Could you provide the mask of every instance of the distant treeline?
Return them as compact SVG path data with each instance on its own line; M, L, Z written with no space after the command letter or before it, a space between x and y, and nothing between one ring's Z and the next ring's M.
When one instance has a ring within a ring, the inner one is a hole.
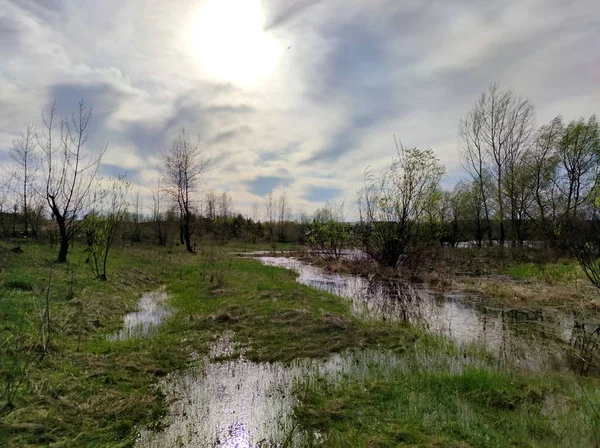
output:
M357 199L358 217L349 224L342 204L328 203L312 215L292 216L292 205L285 192L276 198L272 191L261 205L255 204L250 217L233 211L231 194L213 192L206 183L206 175L213 167L211 157L183 129L169 147L162 148L162 170L159 179L147 189L152 193L151 213L144 213L139 191L132 197L130 184L121 177L111 184L97 175L105 148L96 152L87 150L88 125L93 113L82 101L73 115L57 121L54 107L43 114L41 132L33 123L14 141L10 153L14 163L0 180L0 232L3 236L18 235L29 237L51 236L60 244L58 259L65 262L70 242L79 236L92 245L105 241L151 241L161 245L183 244L190 253L206 237L225 243L230 240L308 243L325 256L339 258L344 248L359 249L384 266L396 266L429 244L443 243L453 247L464 241L477 246L521 246L531 240L562 250L598 256L599 237L596 224L600 205L600 131L596 116L567 121L559 115L549 123L537 124L534 104L510 90L492 84L458 123L458 143L463 177L450 192L439 185L446 172L433 150L407 147L396 142L396 154L389 168L379 173L367 169Z

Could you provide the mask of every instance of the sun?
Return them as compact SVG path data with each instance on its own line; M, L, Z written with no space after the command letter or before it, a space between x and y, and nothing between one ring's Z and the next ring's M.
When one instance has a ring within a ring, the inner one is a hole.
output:
M267 33L263 32L264 16L259 0L209 0L202 6L193 20L191 28L191 50L205 75L218 80L225 81L244 87L252 87L264 81L275 69L279 59L280 47L276 39Z

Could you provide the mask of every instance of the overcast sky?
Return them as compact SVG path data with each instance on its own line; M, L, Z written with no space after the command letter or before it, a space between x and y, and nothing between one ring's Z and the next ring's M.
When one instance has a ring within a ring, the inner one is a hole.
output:
M31 120L39 121L41 110L56 101L59 113L69 113L82 97L94 110L90 151L109 143L101 173L107 176L124 170L137 184L150 184L160 168L159 147L167 145L182 127L199 138L218 164L208 180L210 187L231 192L237 209L246 212L272 189L286 189L296 207L309 212L327 200L353 202L367 164L379 168L389 164L394 154L394 133L408 146L431 147L448 169L445 184L450 187L461 175L457 149L457 127L460 119L490 82L513 88L535 104L540 124L560 113L568 120L600 112L600 1L464 0L460 1L296 0L0 0L0 163L5 163L12 138Z

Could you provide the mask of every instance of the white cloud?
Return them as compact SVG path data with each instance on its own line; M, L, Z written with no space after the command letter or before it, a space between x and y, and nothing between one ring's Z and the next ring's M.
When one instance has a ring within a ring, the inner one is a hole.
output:
M286 188L293 203L308 211L323 202L306 198L316 188L340 188L347 203L352 203L367 164L379 169L388 165L394 153L393 133L406 144L433 148L453 177L460 170L455 140L458 121L488 84L497 80L534 100L541 123L560 113L568 119L591 114L600 102L600 60L594 44L600 24L600 3L590 0L572 2L532 0L495 3L474 1L432 2L383 0L368 2L273 0L263 2L264 28L248 27L244 44L236 47L234 39L215 32L214 37L194 28L207 1L177 0L81 2L77 0L21 1L0 0L0 46L3 56L0 72L0 160L4 160L12 138L28 120L39 120L41 110L56 98L62 112L71 109L82 94L95 110L93 148L110 142L104 163L134 172L138 183L147 183L156 177L161 164L158 152L183 127L200 136L206 149L220 163L207 179L211 187L230 191L238 208L247 210L261 198L249 190L249 183L260 178L282 178L277 188ZM278 55L261 69L261 56L251 54L267 40L278 48ZM245 24L233 1L229 0L232 23ZM245 69L261 76L246 83ZM208 59L197 51L211 49Z

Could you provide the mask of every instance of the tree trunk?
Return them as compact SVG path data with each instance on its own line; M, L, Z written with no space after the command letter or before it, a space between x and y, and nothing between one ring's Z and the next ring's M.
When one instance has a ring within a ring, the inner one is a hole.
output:
M59 230L60 244L60 248L57 261L62 263L67 261L67 256L69 245L69 240L66 229L64 218L60 217L56 214L56 219Z
M67 262L67 256L69 245L69 240L61 235L60 240L60 248L57 261L62 263L63 262Z
M185 242L186 248L189 253L195 253L195 252L191 244L190 221L189 215L187 214L186 214L183 219L182 224L181 230L182 230L181 236Z

